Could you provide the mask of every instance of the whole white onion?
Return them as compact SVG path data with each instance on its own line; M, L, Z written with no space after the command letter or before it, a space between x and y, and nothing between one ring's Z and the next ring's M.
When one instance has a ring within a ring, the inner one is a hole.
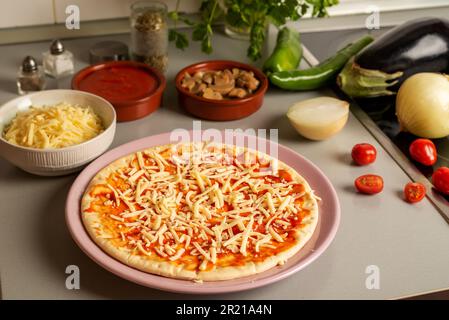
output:
M396 99L396 114L402 130L424 138L441 138L449 135L449 76L436 73L419 73L410 77L403 83L398 92Z

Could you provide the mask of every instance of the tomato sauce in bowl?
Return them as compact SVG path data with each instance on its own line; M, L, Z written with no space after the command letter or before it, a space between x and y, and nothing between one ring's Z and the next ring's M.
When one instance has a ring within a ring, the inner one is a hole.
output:
M145 116L156 110L161 104L163 90L165 89L166 81L164 77L161 73L145 64L131 61L114 61L97 64L86 68L77 73L72 80L72 88L77 90L86 91L102 97L111 102L116 110L118 121L128 121L137 119Z

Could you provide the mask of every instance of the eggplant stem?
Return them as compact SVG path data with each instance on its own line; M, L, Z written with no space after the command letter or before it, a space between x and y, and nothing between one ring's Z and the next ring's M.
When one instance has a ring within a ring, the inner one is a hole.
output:
M378 70L361 68L358 64L354 62L354 56L347 63L337 78L337 83L343 92L352 97L373 97L396 94L397 93L388 89L388 88L398 83L399 79L403 74L402 70L394 73L388 73Z

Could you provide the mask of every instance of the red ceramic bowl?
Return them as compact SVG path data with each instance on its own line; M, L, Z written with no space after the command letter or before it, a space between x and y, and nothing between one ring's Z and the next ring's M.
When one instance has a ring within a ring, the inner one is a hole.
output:
M234 120L246 117L257 111L261 107L265 93L268 87L268 81L265 75L258 69L249 65L233 61L220 60L202 62L188 66L180 71L175 78L176 88L178 92L178 100L180 105L190 113L200 118L211 120L222 121ZM252 71L256 77L260 82L259 88L252 94L247 97L241 99L217 100L213 100L204 98L191 93L182 87L181 83L186 73L193 74L200 71L222 70L236 68L248 71Z
M72 79L72 89L86 91L98 95L109 101L114 107L116 111L118 121L129 121L141 118L153 112L161 105L162 95L166 85L165 77L158 71L145 64L131 61L111 61L92 65L78 72Z

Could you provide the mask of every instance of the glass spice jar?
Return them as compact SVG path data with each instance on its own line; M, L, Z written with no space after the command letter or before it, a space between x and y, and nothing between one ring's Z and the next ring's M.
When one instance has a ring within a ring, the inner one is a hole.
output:
M131 55L133 60L145 63L163 72L166 72L168 61L168 36L167 13L167 6L163 3L155 1L140 1L135 3L131 7Z

